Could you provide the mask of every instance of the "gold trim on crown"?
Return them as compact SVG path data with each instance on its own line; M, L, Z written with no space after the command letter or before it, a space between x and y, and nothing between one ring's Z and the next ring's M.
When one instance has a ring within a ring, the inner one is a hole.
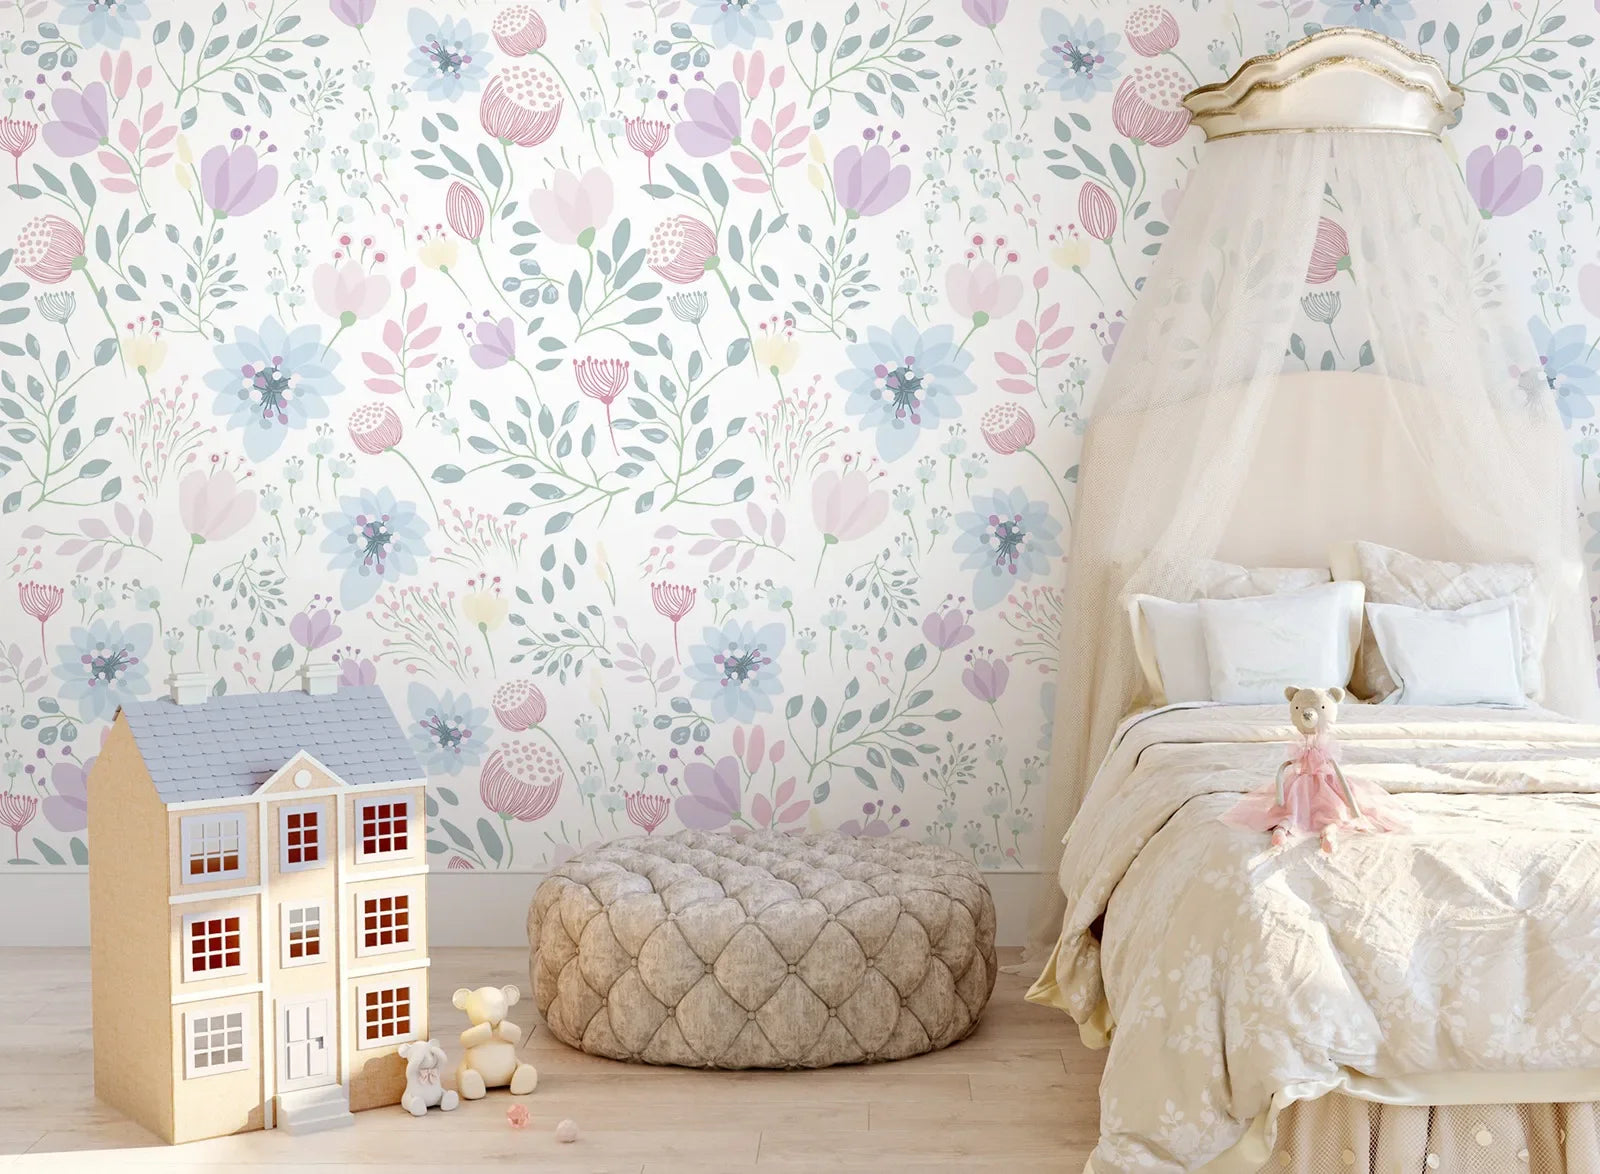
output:
M1258 133L1363 130L1437 135L1457 121L1466 94L1448 81L1435 59L1412 52L1390 38L1370 30L1342 27L1321 30L1275 53L1253 57L1243 63L1227 81L1196 87L1183 100L1209 140Z

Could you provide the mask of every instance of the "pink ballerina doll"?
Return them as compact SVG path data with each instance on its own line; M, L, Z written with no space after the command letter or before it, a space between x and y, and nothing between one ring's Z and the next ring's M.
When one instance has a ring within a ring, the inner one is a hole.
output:
M1222 821L1232 827L1271 832L1273 847L1281 846L1292 836L1319 834L1323 852L1332 852L1340 829L1359 831L1401 831L1406 825L1387 791L1368 780L1349 781L1340 769L1333 729L1345 691L1337 686L1328 690L1290 687L1285 690L1293 723L1300 736L1288 759L1279 766L1273 785L1246 793Z

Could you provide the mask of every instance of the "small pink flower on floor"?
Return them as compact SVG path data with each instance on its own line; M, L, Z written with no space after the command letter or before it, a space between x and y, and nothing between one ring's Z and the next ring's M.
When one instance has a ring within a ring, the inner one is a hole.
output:
M526 1106L518 1104L510 1106L506 1113L508 1124L514 1128L522 1128L526 1127L530 1119L529 1111Z

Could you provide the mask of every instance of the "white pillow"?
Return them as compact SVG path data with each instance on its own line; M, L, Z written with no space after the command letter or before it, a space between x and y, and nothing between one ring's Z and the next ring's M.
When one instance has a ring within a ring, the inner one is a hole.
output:
M1180 602L1149 595L1131 595L1125 601L1128 608L1135 651L1153 704L1209 700L1209 668L1205 658L1198 609L1193 602ZM1201 560L1197 565L1197 598L1233 598L1283 593L1329 582L1330 573L1327 568L1246 567L1215 560ZM1360 622L1359 606L1355 619Z
M1366 611L1372 633L1387 669L1399 683L1399 692L1393 699L1403 704L1434 705L1496 704L1526 705L1521 672L1522 655L1519 607L1515 596L1475 603L1453 610L1421 609L1392 604L1367 604Z
M1243 704L1281 701L1286 686L1329 688L1348 684L1359 639L1363 591L1362 584L1345 582L1280 595L1232 600L1201 600L1197 602L1208 663L1211 700Z

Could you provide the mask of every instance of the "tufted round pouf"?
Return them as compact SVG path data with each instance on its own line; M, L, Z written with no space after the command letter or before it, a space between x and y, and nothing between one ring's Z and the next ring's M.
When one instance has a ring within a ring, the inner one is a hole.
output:
M557 1039L591 1054L635 1062L718 1068L806 1068L903 1058L947 1046L971 1034L996 982L995 913L991 895L971 862L949 849L905 839L762 833L738 836L687 831L663 837L631 837L583 851L557 867L538 887L529 915L531 985L538 1010Z

